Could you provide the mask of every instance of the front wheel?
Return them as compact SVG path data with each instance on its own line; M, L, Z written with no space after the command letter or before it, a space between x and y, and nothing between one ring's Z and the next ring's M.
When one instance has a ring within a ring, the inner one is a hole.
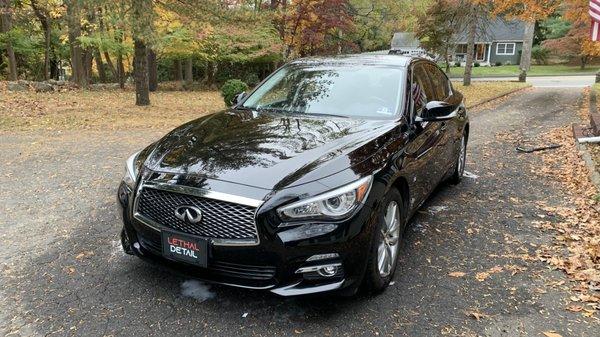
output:
M465 134L463 134L460 144L460 151L458 156L456 160L454 173L451 175L450 182L455 185L460 183L462 179L464 174L466 161L466 157L467 139Z
M377 293L383 291L389 284L395 272L397 264L397 260L400 246L405 215L406 214L400 193L395 189L391 189L386 196L381 208L378 211L378 224L374 236L364 281L367 292Z

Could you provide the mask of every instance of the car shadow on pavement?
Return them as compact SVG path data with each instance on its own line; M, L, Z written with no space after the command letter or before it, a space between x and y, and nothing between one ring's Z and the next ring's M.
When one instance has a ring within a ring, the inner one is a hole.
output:
M432 242L422 239L433 230L427 223L429 211L447 194L455 193L458 189L442 183L425 203L406 229L395 278L387 291L379 295L360 293L351 298L324 294L303 297L283 298L266 291L258 291L208 284L174 273L123 253L117 235L121 225L115 214L107 212L80 213L80 218L72 219L79 225L66 237L45 248L43 254L24 264L7 280L7 297L15 302L41 332L64 332L74 329L89 335L119 334L134 329L142 334L161 332L165 324L176 324L182 329L186 327L208 332L216 330L221 332L259 324L268 330L270 325L283 332L304 331L307 325L334 330L336 325L351 319L356 324L361 324L360 317L375 315L372 319L385 321L388 317L377 315L380 311L393 309L398 317L414 315L422 300L412 299L404 304L403 299L414 286L413 282L427 275L429 266L423 262L423 253L436 250ZM112 205L106 202L95 209L110 209ZM466 189L473 182L466 179L461 186ZM444 211L443 206L435 212Z
M112 328L135 329L141 333L150 332L167 322L190 322L191 326L200 329L206 325L224 330L232 321L237 325L254 324L258 321L268 321L276 325L281 325L313 323L319 325L323 322L341 320L374 297L361 294L353 298L325 295L304 297L284 298L265 291L257 291L203 283L174 273L123 253L117 235L120 228L119 220L112 214L104 212L93 212L72 220L81 224L67 236L42 249L43 253L10 271L10 275L2 277L6 298L14 303L25 316L19 319L35 322L35 329L42 333L54 332L65 333L72 329L86 335L120 334ZM107 203L99 208L111 208Z

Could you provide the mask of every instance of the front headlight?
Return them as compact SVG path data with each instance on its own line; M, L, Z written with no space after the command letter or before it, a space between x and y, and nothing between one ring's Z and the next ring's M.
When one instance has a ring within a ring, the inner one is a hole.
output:
M129 157L126 162L125 169L125 173L123 179L124 183L132 190L134 189L138 173L138 168L136 162L139 155L141 151L138 151Z
M329 192L284 206L277 209L278 214L285 220L293 220L323 218L328 219L340 219L346 217L356 210L365 200L371 186L373 176L369 176Z

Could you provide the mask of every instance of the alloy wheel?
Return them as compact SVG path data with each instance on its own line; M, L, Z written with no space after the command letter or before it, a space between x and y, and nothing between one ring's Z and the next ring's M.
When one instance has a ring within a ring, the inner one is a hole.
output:
M377 261L379 273L381 277L386 277L391 274L398 253L400 232L400 211L399 206L396 201L391 201L386 208L386 213L384 217L384 223L381 230L381 239L378 248L378 257Z

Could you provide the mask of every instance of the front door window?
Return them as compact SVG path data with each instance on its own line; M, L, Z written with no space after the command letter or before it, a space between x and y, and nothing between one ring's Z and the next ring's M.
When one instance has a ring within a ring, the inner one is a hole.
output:
M484 44L477 44L476 46L475 55L475 59L478 61L484 61L485 59L485 55L486 45Z

